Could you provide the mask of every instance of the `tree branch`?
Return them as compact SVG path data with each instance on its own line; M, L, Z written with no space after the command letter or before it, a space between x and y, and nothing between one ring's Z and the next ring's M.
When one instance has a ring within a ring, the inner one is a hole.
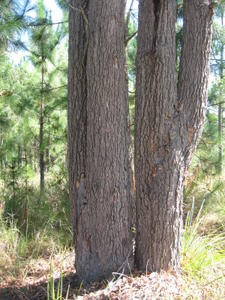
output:
M213 104L208 105L208 107L216 106L222 104L224 104L225 102L225 101L223 101Z
M132 34L130 34L132 35L128 37L125 42L125 46L127 46L127 45L130 41L131 40L135 37L138 31L136 31Z
M134 0L132 0L130 6L127 16L126 23L126 27L128 28L129 23L132 9L134 2Z
M45 22L41 23L42 22L38 23L31 23L26 26L30 27L36 27L45 25L46 26L50 26L57 25L65 23L68 23L68 20L64 21L63 21L48 23L43 23Z

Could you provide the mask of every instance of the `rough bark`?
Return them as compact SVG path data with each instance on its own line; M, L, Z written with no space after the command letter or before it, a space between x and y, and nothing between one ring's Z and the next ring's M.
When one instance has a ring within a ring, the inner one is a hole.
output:
M141 0L139 7L139 24L137 62L137 79L135 125L135 171L137 215L137 233L136 264L139 269L144 270L157 271L170 268L179 269L182 227L182 201L185 172L197 143L203 123L203 113L207 95L208 69L209 54L211 35L211 20L209 4L200 0L184 0L184 32L178 88L177 91L176 66L176 34L175 30L176 14L176 0L164 0L157 1L149 0Z
M71 1L71 4L69 18L69 58L68 81L68 154L69 188L71 211L73 229L75 236L75 241L77 236L76 231L76 222L75 207L77 200L78 185L82 177L86 172L86 156L87 122L87 91L86 68L86 56L84 56L87 37L86 34L86 23L79 9L82 9L86 17L87 16L88 0L80 1Z
M131 191L130 172L128 149L128 100L125 80L124 63L124 40L125 28L124 19L125 1L117 0L106 4L101 1L94 0L90 1L79 1L73 0L70 9L69 77L69 104L68 108L69 126L69 161L70 197L75 235L75 242L76 260L75 265L79 278L87 281L96 280L110 275L112 271L128 271L129 265L132 269L132 214L133 200Z
M186 0L184 3L184 23L182 48L180 68L178 82L178 108L180 112L182 126L180 132L182 139L184 150L184 156L186 167L188 167L191 161L192 156L202 132L204 120L204 116L206 109L208 89L209 67L209 61L211 45L213 8L211 6L210 1L200 0Z

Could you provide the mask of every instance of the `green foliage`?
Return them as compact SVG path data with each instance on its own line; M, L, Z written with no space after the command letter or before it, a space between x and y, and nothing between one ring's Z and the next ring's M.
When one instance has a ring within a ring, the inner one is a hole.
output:
M133 146L134 132L134 124L135 104L135 95L136 75L136 64L135 64L137 48L137 38L136 34L137 30L137 25L135 21L131 18L129 23L128 26L128 37L132 37L133 38L129 40L127 47L127 59L128 83L129 103L130 123L130 128L132 139L132 144Z
M40 204L39 198L40 196L38 186L35 188L34 184L29 183L20 178L20 180L15 181L13 188L10 184L3 190L2 199L6 199L4 206L4 218L8 224L14 223L23 235L30 239L33 239L40 232L46 231L54 236L54 232L57 233L57 238L58 242L66 247L70 247L72 234L70 219L70 212L68 194L68 184L65 180L65 172L63 173L58 168L58 174L52 173L47 184L45 197ZM36 179L32 175L32 178Z
M0 284L4 283L4 281L8 281L13 280L19 276L21 278L26 278L27 272L32 271L33 268L38 268L37 262L44 259L48 259L56 254L61 256L64 252L65 248L68 249L68 241L72 237L65 236L65 232L63 232L65 241L67 238L67 245L63 244L62 239L60 240L59 236L59 232L55 229L51 230L48 225L44 228L39 228L33 237L29 237L23 234L18 228L17 224L12 220L8 225L0 215L0 229L1 233L0 238L0 269L1 273L0 280ZM35 212L41 217L39 210Z
M225 257L225 239L224 232L220 234L213 233L205 235L200 234L201 224L203 220L201 215L203 211L204 200L195 219L194 216L194 201L193 201L191 210L187 215L185 226L182 248L182 270L184 278L187 280L187 285L193 285L193 282L199 286L203 285L205 292L210 297L206 299L217 299L213 297L218 297L219 300L223 295ZM197 298L197 288L194 292Z
M221 234L219 235L212 234L204 236L201 236L198 231L200 227L201 221L200 217L202 212L204 201L201 207L196 218L194 220L194 203L193 201L192 209L187 216L185 227L183 246L183 260L184 270L192 277L201 278L205 273L207 268L211 268L216 265L225 263L225 252L223 247L225 244L225 236Z
M127 53L128 71L129 81L130 85L132 85L134 90L135 79L136 73L136 67L135 63L137 48L137 37L135 34L137 31L137 26L135 22L129 22L128 27L128 37L130 37L135 36L130 40L129 40L127 48Z
M60 178L65 175L66 143L66 81L67 57L64 43L59 44L63 36L59 25L56 30L45 24L33 28L31 38L32 51L29 58L34 63L33 67L29 61L21 62L19 66L13 65L5 55L0 62L1 77L0 82L0 122L1 126L0 135L0 179L1 187L0 202L4 203L4 217L9 223L13 220L23 234L27 234L32 239L36 233L46 227L52 230L66 226L65 232L70 233L68 194L65 190L65 182ZM42 204L40 205L40 196L38 192L37 180L39 164L39 144L40 100L44 95L45 99L44 115L45 119L45 127L42 151L45 151L46 169L48 175L46 195ZM44 18L51 22L50 18L44 8L43 1L39 1L37 9L37 20ZM41 85L40 63L45 65L44 91ZM63 238L63 234L59 234L59 239ZM67 244L71 243L69 238ZM63 184L63 192L61 189Z
M52 22L50 16L45 10L43 1L39 1L38 12L36 23L44 22L42 26L33 26L30 35L31 40L30 45L32 50L27 58L17 66L11 63L6 54L1 56L0 63L0 151L0 205L3 209L0 213L2 235L0 239L0 245L5 243L4 256L0 250L0 254L4 259L0 261L0 267L4 269L4 264L8 262L10 272L18 272L26 263L28 259L51 255L52 252L71 247L72 239L66 165L66 130L67 126L66 115L67 104L66 93L67 51L66 44L62 39L64 35L59 25L56 29L46 24ZM40 111L40 100L44 95L45 99L44 115L45 119L45 128L43 146L45 152L46 168L46 192L41 203L40 201L39 184L39 133ZM42 92L41 81L40 63L44 63L45 72L44 89ZM14 31L15 37L20 31Z
M33 8L29 5L29 1L14 1L1 0L0 3L0 52L9 48L14 48L23 47L23 44L20 39L20 35L27 27L29 19L25 14Z

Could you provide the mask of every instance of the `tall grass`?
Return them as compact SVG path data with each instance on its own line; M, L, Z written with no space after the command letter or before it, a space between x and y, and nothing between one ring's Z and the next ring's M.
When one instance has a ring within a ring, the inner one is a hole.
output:
M203 210L204 200L196 217L197 218L193 219L194 211L194 201L193 201L191 210L187 215L185 226L182 248L182 267L183 275L187 282L187 286L191 287L195 286L195 290L194 293L198 294L199 299L222 299L225 295L225 246L225 237L224 233L219 234L217 233L211 233L207 235L202 235L199 233L199 229L202 219L201 215ZM204 294L206 296L199 296Z
M0 213L0 284L4 284L5 281L12 282L19 276L23 281L29 271L34 272L31 270L38 268L38 260L43 259L47 259L56 254L64 253L65 250L69 248L71 244L72 236L64 232L63 228L57 228L54 223L47 220L45 222L29 235L21 231L18 227L16 220L12 216L9 220L5 220ZM37 210L37 215L41 212ZM32 227L36 226L32 223ZM37 267L34 265L37 264Z

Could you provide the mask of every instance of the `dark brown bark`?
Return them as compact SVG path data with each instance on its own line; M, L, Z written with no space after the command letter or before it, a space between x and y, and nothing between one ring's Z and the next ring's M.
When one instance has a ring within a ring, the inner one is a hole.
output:
M29 199L28 194L29 196L28 185L28 173L27 175L28 161L26 145L24 145L24 159L26 175L25 178L25 193L24 206L22 212L23 216L22 217L22 228L21 228L26 235L27 237L28 229L28 205Z
M41 92L40 111L40 117L39 140L39 158L40 176L40 190L41 196L44 192L45 180L45 170L44 151L44 62L42 58L42 65L41 74L42 78L41 85Z
M210 1L198 0L186 0L184 3L184 27L180 69L178 81L178 109L180 110L181 124L180 135L181 133L184 152L185 164L188 167L202 132L204 120L204 116L206 109L208 89L209 67L209 59L211 46L212 24L213 9L211 7Z
M46 172L49 172L50 164L50 156L49 151L49 147L48 145L45 151L45 168Z
M78 185L81 180L82 175L85 174L86 166L86 158L87 112L87 91L86 68L86 55L84 57L87 40L87 33L85 29L87 25L80 11L81 7L85 16L87 16L88 0L80 2L75 0L71 2L69 21L69 62L68 85L68 152L69 188L72 222L76 241L76 220L75 207L77 200Z
M50 168L50 164L51 162L50 157L51 157L50 153L51 139L51 133L49 128L48 130L47 145L45 151L45 168L46 172L49 172ZM50 125L50 121L48 117L47 124Z
M15 202L16 200L16 161L14 158L12 161L11 167L10 165L11 171L12 179L11 183L13 192L13 198Z
M176 14L176 0L164 0L157 1L149 0L141 0L139 8L139 24L137 62L137 84L135 122L135 171L137 215L137 234L136 263L139 269L144 270L157 271L171 267L179 270L182 226L182 202L185 173L200 134L203 122L203 115L207 94L208 70L209 55L211 36L211 25L210 6L202 0L184 0L184 34L178 88L177 92L176 65L176 34L175 30Z
M18 157L17 162L18 168L22 166L22 152L23 152L22 148L20 144L18 144Z
M128 271L128 263L132 269L132 212L133 202L128 150L129 146L128 125L128 100L125 79L124 37L125 31L124 17L125 1L117 0L106 4L101 1L94 0L90 1L80 1L74 0L70 7L69 70L69 103L68 108L69 130L68 134L69 138L69 171L70 197L75 235L76 267L79 278L87 281L100 279L111 274L112 271Z

